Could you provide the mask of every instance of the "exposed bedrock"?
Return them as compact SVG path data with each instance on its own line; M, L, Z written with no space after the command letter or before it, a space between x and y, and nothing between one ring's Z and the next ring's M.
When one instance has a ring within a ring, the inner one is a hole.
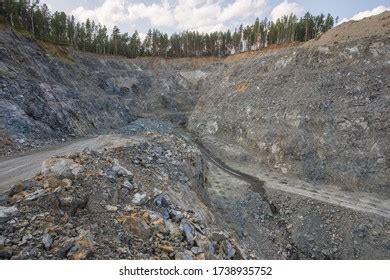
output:
M262 163L283 173L294 174L311 181L336 184L352 190L376 191L390 198L389 177L390 74L389 29L389 13L378 20L378 25L386 36L373 36L337 43L337 36L330 41L330 35L335 36L343 30L335 28L323 44L310 42L302 46L261 54L226 64L209 74L205 82L204 93L198 102L196 108L189 121L189 128L199 134L204 139L212 137L243 147Z
M167 115L174 121L181 123L186 121L185 116L167 113L186 112L192 109L199 95L197 84L202 75L202 71L195 71L190 63L181 63L179 68L174 61L167 63L160 59L147 59L131 60L124 58L109 56L102 56L74 51L68 48L37 42L16 33L9 29L2 29L0 33L0 134L8 144L28 144L35 140L83 136L93 133L101 133L122 128L142 115Z

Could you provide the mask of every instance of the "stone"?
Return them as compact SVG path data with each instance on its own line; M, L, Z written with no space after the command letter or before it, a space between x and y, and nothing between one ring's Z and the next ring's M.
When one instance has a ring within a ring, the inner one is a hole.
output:
M214 241L219 242L224 240L228 238L228 236L225 232L219 231L221 232L215 232L211 233L210 237L209 238Z
M165 220L169 220L170 219L170 215L168 210L167 209L163 209L162 214L162 215L164 219Z
M195 259L198 260L206 260L205 254L204 253L200 253L202 254L196 255Z
M90 231L81 229L78 237L74 239L74 241L71 248L70 249L67 254L67 258L69 259L76 260L82 260L87 258L91 255L93 248L94 245L93 236Z
M49 159L44 161L42 165L42 173L43 175L48 177L50 176L57 177L60 179L69 178L67 179L72 179L79 175L83 170L83 167L79 164L70 159L62 158L51 158Z
M118 209L118 207L110 205L106 205L105 208L107 211L112 212L116 212Z
M0 224L2 224L6 222L19 215L19 211L16 206L7 207L1 206L0 207Z
M169 198L162 194L160 194L156 196L154 200L154 204L159 207L166 208L170 207L171 205Z
M159 247L162 251L167 253L170 254L168 253L173 253L175 251L173 247L172 246L164 245L160 245Z
M203 253L203 249L199 247L193 247L192 246L191 251L194 255L199 255L197 254Z
M192 252L188 250L183 250L185 251L176 252L175 256L175 260L193 260L193 256Z
M119 218L119 220L123 225L125 229L129 230L134 234L141 238L141 239L145 240L149 239L151 235L151 231L150 227L142 217L136 214L133 214L129 216L123 216Z
M236 253L236 251L233 247L231 243L227 240L224 240L223 243L223 250L226 255L227 259L230 259L234 257Z
M83 197L77 197L69 195L65 196L62 196L57 198L58 207L72 216L79 210L84 209L87 207L88 202L88 198L87 196Z
M114 164L111 169L112 172L118 177L128 177L130 181L131 180L133 179L133 175L131 171L128 170L122 166L121 166L117 160L114 160Z
M134 207L131 205L126 205L123 210L127 212L130 212L134 210Z
M125 180L123 184L122 183L121 187L126 189L130 191L132 191L134 188L133 184L130 182L128 181L130 180Z
M14 185L8 193L8 197L11 197L15 195L24 191L28 191L29 190L36 185L36 182L31 180L24 180L26 181L21 181Z
M178 211L174 209L170 209L169 212L170 217L173 221L178 222L180 222L184 217L183 213L180 211Z
M32 201L37 199L47 194L47 190L43 189L40 189L36 191L28 194L27 196L26 194L25 200L28 201Z
M209 241L209 240L204 237L200 238L196 238L195 241L197 247L201 248L207 259L213 259L215 255L215 247L214 243Z
M53 241L52 237L51 236L51 235L46 233L46 234L43 235L42 239L42 243L43 243L46 250L49 250L52 245Z
M191 245L193 245L194 241L194 236L195 232L194 229L191 224L185 221L180 224L180 229L182 233L185 237L186 241Z
M145 204L148 200L147 194L145 193L136 193L133 198L131 202L137 206L141 206Z
M165 223L166 228L171 236L181 236L181 233L179 227L174 223L170 220L166 220Z

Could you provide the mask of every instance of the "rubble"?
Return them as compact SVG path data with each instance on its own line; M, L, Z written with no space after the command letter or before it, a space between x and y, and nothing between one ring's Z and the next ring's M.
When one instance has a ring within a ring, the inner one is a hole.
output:
M238 255L233 253L238 246L228 235L221 236L218 240L209 240L209 233L221 231L212 221L212 214L204 204L196 192L191 190L191 184L200 184L200 180L190 180L199 177L198 172L207 173L205 169L193 168L193 161L201 160L195 148L185 144L178 138L171 135L154 135L146 138L139 143L107 149L102 152L85 151L62 157L56 157L45 162L41 174L23 182L23 187L15 186L9 194L8 205L0 207L1 219L0 229L2 236L0 250L0 258L9 259L143 259L237 259ZM180 183L181 176L189 178L188 183ZM163 166L156 161L162 157L166 162ZM135 163L136 158L141 164Z

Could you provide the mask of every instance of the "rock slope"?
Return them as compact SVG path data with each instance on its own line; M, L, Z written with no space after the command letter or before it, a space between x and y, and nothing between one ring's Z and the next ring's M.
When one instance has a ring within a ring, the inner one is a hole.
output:
M0 33L0 136L2 140L0 144L0 152L5 153L14 146L22 146L38 144L45 140L62 139L106 132L124 127L141 115L151 113L156 115L160 113L189 111L198 98L196 71L194 75L192 65L179 63L180 68L175 66L175 62L167 63L159 59L131 60L119 57L103 56L79 52L63 47L35 41L6 28L1 28Z
M206 78L204 91L189 122L189 127L205 139L210 136L228 141L244 148L262 163L281 172L297 175L306 180L318 183L329 183L338 185L350 190L372 191L390 198L389 175L389 132L390 47L390 11L362 22L348 23L335 28L319 40L300 46L264 53L232 63L225 63ZM368 28L354 36L354 30L363 24Z

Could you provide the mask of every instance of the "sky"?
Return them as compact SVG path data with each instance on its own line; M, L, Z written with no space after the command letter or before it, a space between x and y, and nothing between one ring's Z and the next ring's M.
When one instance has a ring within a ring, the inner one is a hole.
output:
M69 14L73 14L79 21L84 21L88 18L105 25L110 29L116 25L124 32L132 33L135 29L144 34L150 28L156 28L164 32L171 33L186 30L197 30L201 32L209 32L236 28L241 24L253 24L256 17L274 20L286 14L294 13L300 16L309 10L312 14L329 13L340 18L340 23L352 19L357 20L370 15L377 14L386 10L390 10L390 0L280 0L143 0L51 0L41 0L41 3L46 3L52 11L63 11Z

